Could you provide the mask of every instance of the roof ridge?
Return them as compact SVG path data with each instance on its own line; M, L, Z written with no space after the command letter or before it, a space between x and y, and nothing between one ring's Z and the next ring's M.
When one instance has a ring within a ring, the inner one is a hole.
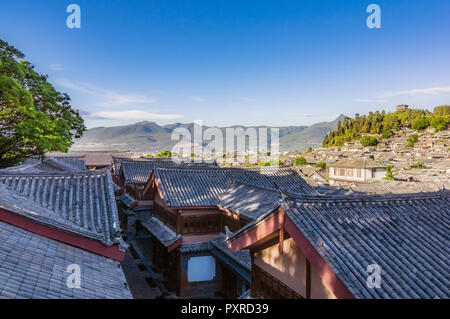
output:
M12 213L19 215L23 217L49 226L50 227L57 228L77 235L79 231L83 236L94 239L101 240L103 236L87 229L68 219L62 218L54 211L27 197L16 191L10 187L0 182L0 189L2 189L2 194L8 192L13 196L21 199L21 204L25 203L32 207L26 207L11 203L3 199L0 199L0 207L6 208L7 210L12 209ZM42 210L40 214L29 214L33 206Z
M445 198L447 197L450 198L450 190L441 190L434 192L408 193L404 193L398 194L394 193L386 194L365 194L343 195L310 195L296 194L288 192L281 190L281 191L285 196L286 200L296 201L323 202L362 202L360 201L367 202L402 201L411 201L428 199Z
M42 177L49 176L47 177L58 176L69 176L67 177L74 176L98 176L102 175L103 176L108 174L111 167L111 165L101 169L94 170L76 171L62 171L40 172L36 172L32 173L28 172L0 172L0 176L11 177ZM29 165L35 165L34 163Z

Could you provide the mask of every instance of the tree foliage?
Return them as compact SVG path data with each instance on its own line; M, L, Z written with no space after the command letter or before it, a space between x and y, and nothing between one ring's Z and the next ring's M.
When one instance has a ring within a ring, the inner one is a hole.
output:
M360 139L360 141L361 145L365 147L371 146L375 146L379 143L377 139L375 137L371 136L365 136Z
M156 154L156 157L161 158L172 157L173 154L172 153L170 150L165 150Z
M419 162L417 163L411 164L409 168L412 169L427 169L430 167L427 167L423 162Z
M384 180L394 181L395 180L394 176L398 174L394 171L394 165L388 165L386 168L385 178L384 176L383 179Z
M43 154L52 151L67 151L73 142L74 138L80 138L85 129L84 122L78 111L71 108L69 95L58 92L47 80L47 76L37 73L31 63L24 60L24 54L4 41L0 39L0 168L13 165L30 156Z
M342 123L338 121L337 129L328 133L324 138L323 143L323 147L337 146L341 146L346 142L352 141L360 139L363 134L381 134L383 138L387 138L389 132L393 133L403 128L411 128L419 130L425 129L430 125L434 127L436 132L437 131L446 129L450 122L450 106L444 105L435 108L433 113L425 110L415 109L406 109L390 113L380 112L370 112L367 116L356 114L354 119L346 117Z
M319 162L314 166L317 168L324 169L322 170L327 170L327 166L326 162L322 161L320 162Z
M307 163L306 159L303 157L298 157L297 159L296 157L295 164L297 166L302 165L306 165Z
M408 144L407 142L406 147L414 147L414 145L418 140L419 136L416 134L412 134L408 139Z

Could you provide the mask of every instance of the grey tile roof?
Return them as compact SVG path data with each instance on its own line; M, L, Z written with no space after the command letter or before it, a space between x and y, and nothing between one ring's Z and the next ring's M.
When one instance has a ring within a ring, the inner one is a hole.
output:
M450 196L449 190L440 192L402 195L342 196L325 196L321 197L307 196L288 196L281 205L298 228L353 294L356 298L450 298L449 266L450 254L449 248ZM381 268L381 289L371 289L366 286L367 272L367 265L378 264Z
M131 156L130 152L110 151L69 151L68 153L64 153L58 152L50 153L47 155L52 156L60 157L71 156L81 156L85 157L85 161L87 166L110 166L113 162L113 157L127 158Z
M27 298L48 299L52 298L63 299L71 298L84 299L103 298L130 299L132 296L127 286L125 277L119 262L83 250L57 241L46 238L0 221L0 299L9 298ZM72 264L80 265L81 275L80 288L68 288L66 283L69 275L66 268Z
M148 159L144 159L136 160L118 159L114 164L114 166L121 167L124 173L126 183L139 183L143 184L147 182L151 175L153 171L156 167L162 167L193 168L207 168L218 167L214 164L198 163L178 163L169 158L160 158L156 159L152 158Z
M54 163L63 168L67 171L82 171L86 170L86 166L85 157L83 156L67 156L63 157L48 157L43 161L48 161Z
M219 168L202 169L180 168L157 168L155 172L157 180L167 206L181 206L188 207L211 206L217 206L220 198L229 188L234 181L244 182L243 183L256 185L270 189L275 189L275 183L284 189L288 190L295 193L305 193L312 194L316 193L314 189L304 181L304 179L294 170L290 168L281 168L276 169L267 167L269 168L257 169Z
M102 240L104 237L95 232L84 228L69 220L63 217L51 210L41 205L18 193L14 190L0 182L0 207L6 210L17 214L32 220L41 224L53 227L94 239L98 240Z
M248 270L251 270L251 257L248 249L243 249L233 253L229 250L227 246L226 237L224 234L220 234L218 237L210 241L213 246L221 251L231 258L231 259L239 264Z
M37 205L34 208L37 213L46 212L52 212L55 219L63 219L82 228L85 232L94 233L101 237L104 244L109 245L116 243L122 244L117 210L111 176L107 170L98 170L73 173L40 173L32 174L0 173L0 182ZM14 203L20 207L21 202ZM0 200L2 200L2 194L0 194Z
M179 249L181 253L188 253L201 252L210 251L212 247L211 243L209 242L200 242L198 243L189 243L181 245Z
M183 237L182 236L177 234L166 226L161 223L158 219L152 217L141 223L152 235L153 235L166 247L167 247L174 243L179 239Z
M128 208L132 205L136 203L136 201L133 197L126 193L121 195L117 198Z
M238 182L234 182L221 197L218 204L218 208L223 208L236 213L249 219L253 220L257 218L261 215L278 207L280 203L280 199L277 191L273 189L268 189Z
M343 160L336 162L338 163L328 165L331 167L342 168L383 168L387 166L382 164L381 164L374 160L370 159L345 159Z
M146 162L138 162L132 161L134 162L122 162L121 165L125 178L125 183L138 183L145 184L149 179L155 167L154 163Z
M42 161L36 158L30 158L21 163L21 165L9 167L4 169L0 169L0 173L29 173L52 172L77 172L85 170L85 162L83 157L45 157Z

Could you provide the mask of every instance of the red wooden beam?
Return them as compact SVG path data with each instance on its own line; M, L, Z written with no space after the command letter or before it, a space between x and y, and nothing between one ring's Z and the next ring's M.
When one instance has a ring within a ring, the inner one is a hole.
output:
M125 252L120 251L116 245L106 246L99 241L85 237L59 229L42 224L41 224L23 216L17 214L0 208L0 220L7 223L20 228L47 238L59 241L103 256L119 261L123 261L125 256Z

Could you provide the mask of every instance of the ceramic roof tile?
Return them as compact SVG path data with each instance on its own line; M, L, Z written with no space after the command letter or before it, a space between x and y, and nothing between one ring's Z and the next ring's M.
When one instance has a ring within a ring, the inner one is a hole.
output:
M261 215L267 212L275 209L279 206L280 200L277 190L263 188L253 185L246 184L238 182L234 182L221 197L218 204L218 207L234 212L251 220L258 218Z
M49 218L53 216L55 221L64 220L68 223L77 225L84 232L94 233L101 238L101 241L107 245L111 245L115 243L121 243L118 215L111 176L107 170L99 170L74 173L57 173L53 172L32 174L0 173L0 182L4 185L29 201L33 202L33 208L37 213L46 214ZM0 193L0 201L8 202L7 193ZM20 208L21 202L17 201L12 203ZM23 204L30 205L24 202Z
M339 197L327 196L322 197L288 196L282 204L288 215L303 234L349 289L356 298L450 298L449 262L450 258L449 235L450 192L442 191L435 193L428 193L401 195ZM378 264L381 268L381 289L368 289L366 282L368 274L366 270L369 264Z
M275 190L275 183L280 187L295 193L303 193L312 194L316 193L314 189L292 168L278 168L247 169L229 168L217 168L203 169L181 168L157 168L155 172L159 187L163 194L165 203L168 207L185 206L197 207L202 206L217 206L219 200L226 192L235 181L247 184L257 185L265 188Z
M127 283L119 262L112 260L54 240L49 239L0 221L0 298L34 298L38 299L55 298L61 299L72 298L104 298L127 299L133 298L127 287ZM80 288L68 288L66 284L68 276L67 267L72 264L79 264L81 272Z
M173 231L166 226L161 223L158 219L152 217L143 222L142 221L142 225L154 236L166 247L170 246L172 244L182 237L181 235L178 235Z

